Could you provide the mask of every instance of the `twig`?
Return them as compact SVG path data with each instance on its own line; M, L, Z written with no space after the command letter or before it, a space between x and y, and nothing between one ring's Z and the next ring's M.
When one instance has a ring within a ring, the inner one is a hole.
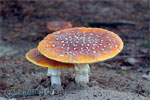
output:
M136 58L145 57L147 55L128 55L124 56L119 56L114 58L114 59L118 59L131 58L131 57Z
M103 26L112 27L122 26L123 25L136 26L136 23L131 21L116 21L112 22L90 22L88 23L90 27L99 27Z
M101 66L111 67L112 65L105 63L101 63L103 62L97 64Z
M39 96L34 96L26 97L16 98L16 100L23 100L35 98L39 98L39 99L51 97L56 96L63 96L60 94L56 95L51 95Z

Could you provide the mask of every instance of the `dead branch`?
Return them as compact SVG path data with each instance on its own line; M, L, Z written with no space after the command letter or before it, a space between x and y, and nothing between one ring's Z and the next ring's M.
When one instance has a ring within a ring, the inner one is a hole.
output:
M113 22L90 22L88 23L90 27L100 27L104 26L109 27L116 27L125 25L132 26L136 26L136 23L132 21L115 21Z

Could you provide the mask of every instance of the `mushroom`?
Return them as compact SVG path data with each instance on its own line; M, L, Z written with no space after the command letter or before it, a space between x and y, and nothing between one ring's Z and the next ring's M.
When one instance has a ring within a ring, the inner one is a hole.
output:
M89 77L88 75L90 67L89 66L90 63L94 63L106 60L112 58L118 54L123 48L123 43L120 37L116 34L110 31L104 29L98 28L91 28L79 27L75 27L77 28L72 28L59 31L53 33L48 35L40 42L38 46L38 50L45 56L48 58L61 62L66 63L70 63L75 65L75 79L76 83L80 83L82 82L86 83L89 82Z
M53 22L49 22L47 25L48 30L52 31L56 31L64 29L71 28L72 26L73 25L69 22L65 21L51 21Z
M26 53L26 59L33 63L33 64L44 67L48 67L47 75L51 76L51 85L57 84L55 85L61 85L60 75L61 73L60 69L65 68L74 68L74 65L72 64L63 63L52 60L48 58L47 58L40 53L37 49L38 48L35 48L31 50Z

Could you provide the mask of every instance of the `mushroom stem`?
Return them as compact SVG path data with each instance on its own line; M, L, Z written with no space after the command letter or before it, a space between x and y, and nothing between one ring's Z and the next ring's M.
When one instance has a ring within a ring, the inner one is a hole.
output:
M50 68L48 68L47 75L50 76L51 76L51 86L55 85L53 84L60 85L61 85L61 81L60 77L61 73L60 69Z
M89 82L89 75L88 74L90 69L89 64L75 64L75 79L76 83L85 83Z

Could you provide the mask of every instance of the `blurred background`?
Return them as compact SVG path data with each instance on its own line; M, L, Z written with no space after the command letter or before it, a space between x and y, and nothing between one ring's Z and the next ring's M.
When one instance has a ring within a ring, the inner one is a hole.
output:
M122 52L116 57L110 60L101 63L91 64L91 81L95 80L100 87L106 88L110 88L116 90L123 91L127 91L139 94L146 97L150 97L150 40L150 1L148 0L41 0L0 0L0 89L4 89L12 87L25 88L35 88L39 86L44 84L46 88L45 83L47 83L46 68L38 67L28 62L24 57L26 52L31 49L37 46L39 42L48 34L54 31L47 30L47 24L52 21L67 21L71 23L73 27L95 27L107 29L119 35L123 39L124 43L124 48ZM70 76L67 77L68 73L63 79L71 81ZM64 81L63 86L66 84L70 84Z

